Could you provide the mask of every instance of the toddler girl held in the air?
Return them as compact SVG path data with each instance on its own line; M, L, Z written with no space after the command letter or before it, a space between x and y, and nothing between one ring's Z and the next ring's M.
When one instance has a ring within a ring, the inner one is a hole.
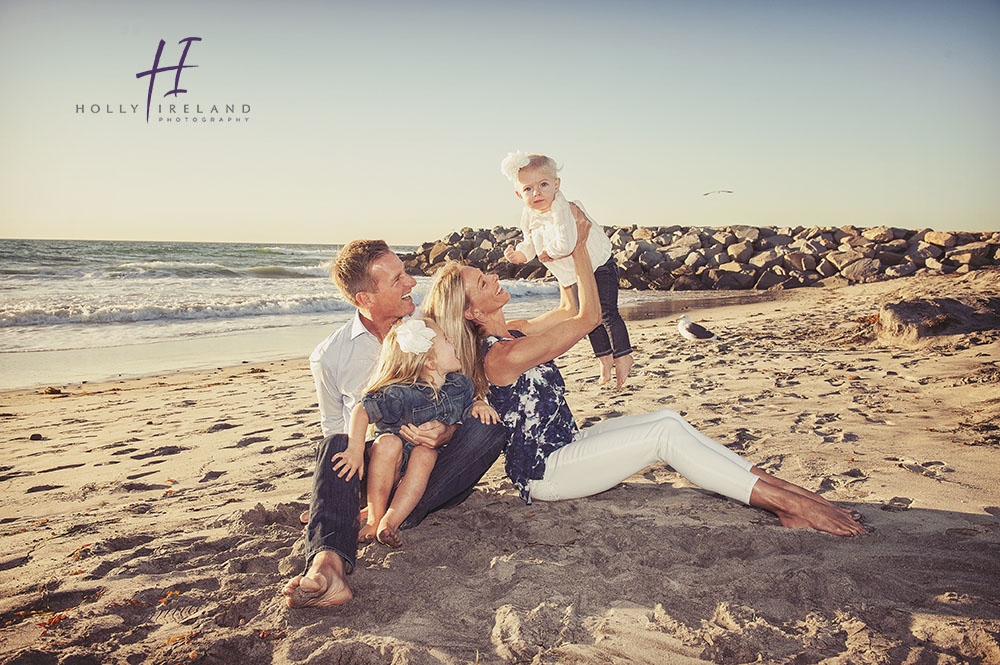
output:
M379 541L392 547L400 547L398 528L420 500L437 458L436 449L407 442L398 435L400 428L406 424L418 425L435 420L447 425L455 424L464 418L477 417L484 423L497 423L498 415L485 401L475 400L472 380L460 373L462 366L453 344L433 320L426 318L410 318L395 324L383 341L377 367L361 401L351 412L348 449L333 456L333 467L340 477L351 478L355 472L363 479L366 430L373 423L377 437L372 445L367 472L367 522L359 534L359 542ZM387 507L389 497L398 482L391 504Z
M572 296L571 301L576 302L576 276L571 255L577 240L577 233L571 205L587 215L579 201L570 203L561 192L556 163L549 156L516 152L508 154L501 164L501 170L514 184L516 195L525 203L520 224L523 240L514 247L508 246L504 256L512 263L524 263L538 257L559 282L564 301ZM609 381L613 368L618 388L622 386L633 363L632 352L628 332L617 306L619 279L618 265L611 253L611 243L601 227L592 221L586 246L593 265L597 266L595 273L603 321L588 335L593 350L600 363L601 385Z

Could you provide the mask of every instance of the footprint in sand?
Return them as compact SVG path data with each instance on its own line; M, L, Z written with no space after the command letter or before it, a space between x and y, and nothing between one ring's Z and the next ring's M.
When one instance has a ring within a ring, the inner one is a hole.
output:
M882 510L892 512L898 512L908 510L912 503L912 499L905 497L894 497L881 507Z

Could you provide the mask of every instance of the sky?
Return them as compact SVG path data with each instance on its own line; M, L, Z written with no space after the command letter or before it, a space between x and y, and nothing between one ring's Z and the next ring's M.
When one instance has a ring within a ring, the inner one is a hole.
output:
M1000 231L1000 1L904 1L490 2L86 2L0 0L0 146L0 237L313 243L341 243L357 237L379 237L400 245L435 240L458 228L517 225L521 205L498 166L509 151L544 152L561 164L562 191L604 225L880 226L975 231ZM150 70L160 39L165 42L160 67L177 65L186 37L201 37L190 46L176 96L173 70L156 75L149 121L145 112Z

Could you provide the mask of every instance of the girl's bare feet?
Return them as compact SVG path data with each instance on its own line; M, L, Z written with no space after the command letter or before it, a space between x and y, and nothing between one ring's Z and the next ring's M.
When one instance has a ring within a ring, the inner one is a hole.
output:
M396 548L401 546L402 542L398 535L398 529L387 525L384 520L383 521L378 532L378 540L389 547Z
M613 369L613 358L609 355L598 357L600 373L599 385L603 385L609 382L611 378Z
M634 362L633 356L630 354L613 359L613 362L617 387L620 389L624 384L628 376L630 370Z
M324 550L315 556L306 575L300 575L293 578L286 584L282 592L289 607L327 607L343 604L349 601L353 596L346 582L343 559L335 552Z
M359 531L358 540L358 544L367 544L375 541L378 531L378 524L376 523L366 522Z

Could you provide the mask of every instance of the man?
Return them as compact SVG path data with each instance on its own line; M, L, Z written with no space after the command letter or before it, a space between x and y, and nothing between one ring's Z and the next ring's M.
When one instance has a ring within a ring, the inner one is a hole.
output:
M318 448L307 531L307 572L290 580L282 590L290 607L343 605L353 597L345 577L354 570L359 529L360 481L356 473L350 481L339 478L333 470L332 456L347 449L346 430L354 407L376 363L381 342L394 323L415 310L410 293L416 281L406 274L402 262L382 240L359 240L347 244L338 255L331 274L346 299L357 308L354 318L323 341L309 359L317 389L324 439ZM497 459L507 440L500 425L485 425L474 419L455 427L436 422L404 427L399 434L414 443L441 449L422 498L401 528L416 526L430 511L459 504L471 493L476 483Z

